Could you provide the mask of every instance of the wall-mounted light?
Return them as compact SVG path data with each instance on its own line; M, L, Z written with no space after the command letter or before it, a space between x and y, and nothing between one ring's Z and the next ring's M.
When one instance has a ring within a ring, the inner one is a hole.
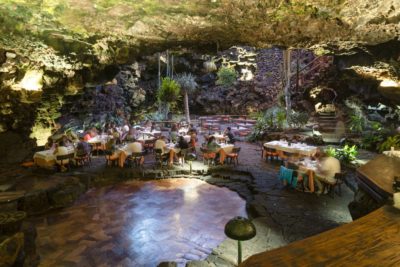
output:
M393 80L386 79L382 81L381 80L380 87L400 87L400 84Z
M43 86L42 83L43 71L41 70L28 70L25 74L22 80L20 81L19 86L23 89L31 91L37 91L41 90Z

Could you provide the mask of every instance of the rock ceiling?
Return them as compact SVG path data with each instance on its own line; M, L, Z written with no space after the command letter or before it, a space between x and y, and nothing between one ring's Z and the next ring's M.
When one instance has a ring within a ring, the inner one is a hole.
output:
M96 56L102 64L111 60L123 62L125 58L142 53L145 49L149 52L168 47L182 47L211 49L224 48L237 44L246 44L258 47L263 47L272 45L313 47L320 46L337 51L365 44L376 44L400 38L400 0L308 0L304 1L292 0L180 0L144 0L140 1L124 0L0 0L0 48L13 49L22 54L31 55L39 50L47 54L46 49L56 50L56 54L75 55L82 61L87 56Z

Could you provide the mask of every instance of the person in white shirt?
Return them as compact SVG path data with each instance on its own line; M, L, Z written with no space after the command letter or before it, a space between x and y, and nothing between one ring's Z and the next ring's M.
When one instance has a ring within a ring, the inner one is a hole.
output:
M315 181L318 186L319 190L318 192L317 190L317 194L319 194L323 193L324 185L323 187L323 182L331 184L334 184L336 181L335 175L336 173L340 173L341 171L340 161L334 157L328 156L323 152L322 151L317 153L315 157L316 157L318 161L318 166L316 172L315 171L316 177Z
M119 166L122 167L124 166L125 161L128 156L134 153L142 153L143 149L142 144L134 139L131 143L127 144L126 149L127 150L122 153L120 153L119 160ZM140 158L140 164L141 166L144 162L144 158L143 154Z
M143 148L141 143L136 141L135 139L133 140L132 141L132 142L127 145L128 151L131 153L141 153Z
M70 152L66 146L65 145L63 141L60 141L56 148L55 149L53 153L53 154L57 159L57 156L61 156L70 154ZM59 166L60 164L61 171L65 171L66 169L65 165L69 164L69 159L61 161L62 160L56 160L56 162Z
M166 149L167 145L166 144L166 137L164 136L162 136L158 139L157 139L154 145L155 150L156 149L160 149L162 150L162 154L165 154L167 152Z

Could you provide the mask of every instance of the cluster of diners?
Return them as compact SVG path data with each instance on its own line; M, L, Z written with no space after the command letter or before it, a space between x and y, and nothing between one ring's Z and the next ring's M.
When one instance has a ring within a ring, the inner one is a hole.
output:
M284 162L279 171L279 178L285 186L302 190L304 192L316 192L318 195L331 193L331 196L334 197L336 187L340 195L343 174L341 170L341 165L339 160L326 154L321 148L292 140L275 140L263 144L262 157L268 160L272 160L276 159Z
M193 124L179 123L170 123L168 130L160 124L149 121L136 125L126 123L122 125L107 124L101 129L94 127L78 133L70 132L52 135L45 146L44 150L36 152L33 157L36 165L40 167L51 168L57 167L61 171L66 171L73 166L90 165L93 156L105 156L107 166L117 166L121 168L134 166L143 167L145 160L145 155L153 154L156 162L162 166L183 165L189 153L191 160L195 159L200 152L204 163L211 164L224 164L228 161L237 164L240 147L235 147L235 137L230 126L223 128L219 125L218 131L212 132L210 128L200 123L198 130ZM205 141L199 144L199 136L200 132L204 133L201 139Z

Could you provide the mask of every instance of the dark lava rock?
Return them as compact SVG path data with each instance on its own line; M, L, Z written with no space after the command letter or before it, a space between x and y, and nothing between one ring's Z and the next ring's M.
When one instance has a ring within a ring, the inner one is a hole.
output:
M24 234L21 232L19 232L14 235L10 237L7 238L0 243L0 266L14 266L15 263L23 248L24 244Z
M47 192L43 190L36 190L26 194L24 199L23 200L21 205L21 209L28 213L29 215L33 214L42 213L46 211L50 208L50 206L47 195Z

